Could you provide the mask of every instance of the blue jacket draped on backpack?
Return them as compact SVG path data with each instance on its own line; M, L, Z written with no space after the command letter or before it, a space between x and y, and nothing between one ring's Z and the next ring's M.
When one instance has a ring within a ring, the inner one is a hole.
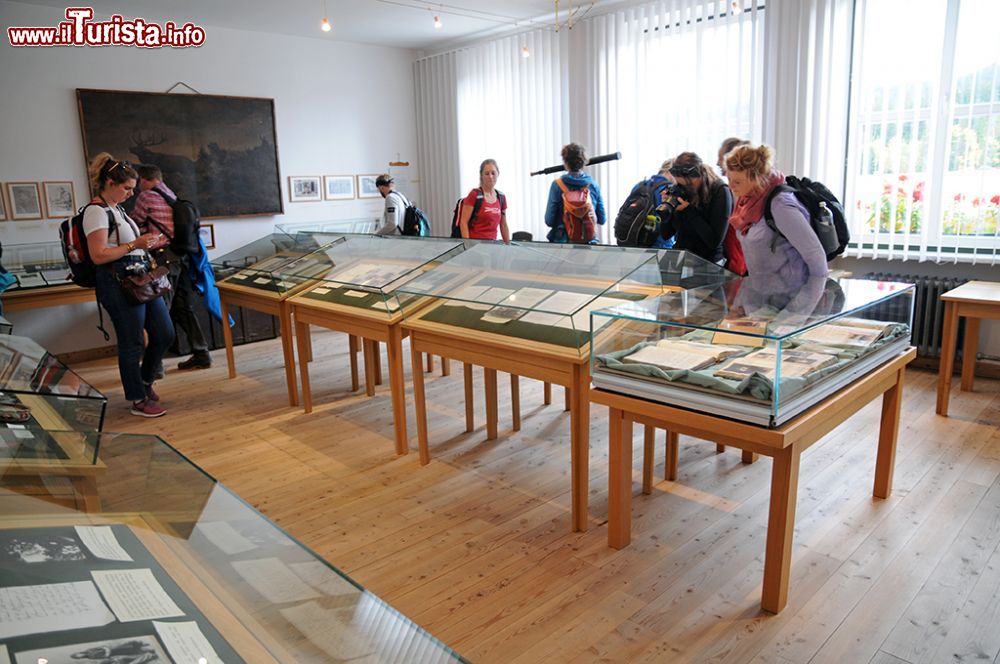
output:
M199 251L197 255L190 256L189 265L189 275L196 290L203 295L206 307L210 314L222 323L222 313L220 296L215 284L215 275L207 256L207 250L199 237ZM228 323L231 328L235 323L234 319L230 315Z

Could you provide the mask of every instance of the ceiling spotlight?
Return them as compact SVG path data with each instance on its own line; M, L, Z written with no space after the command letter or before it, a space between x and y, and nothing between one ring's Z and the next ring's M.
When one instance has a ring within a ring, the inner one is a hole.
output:
M324 17L321 23L321 30L325 32L329 32L332 28L332 27L327 17Z
M442 21L441 23L440 17L435 15L434 18L434 28L439 30L442 26Z
M530 57L530 52L527 46L523 46L521 50L521 57L526 58Z

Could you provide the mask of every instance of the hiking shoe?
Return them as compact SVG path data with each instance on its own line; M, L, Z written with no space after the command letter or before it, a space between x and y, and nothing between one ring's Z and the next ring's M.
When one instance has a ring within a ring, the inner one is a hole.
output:
M150 418L155 418L165 415L167 411L155 402L148 398L141 401L133 402L130 412L133 415Z
M146 399L153 402L160 402L160 397L154 389L152 383L145 385L145 389Z
M187 360L183 361L178 364L178 369L182 370L201 369L205 369L210 368L212 363L210 355L194 355Z

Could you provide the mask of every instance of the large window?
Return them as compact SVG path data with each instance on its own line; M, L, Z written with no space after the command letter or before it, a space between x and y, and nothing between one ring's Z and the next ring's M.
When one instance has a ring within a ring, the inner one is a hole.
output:
M850 141L848 151L847 197L854 215L854 255L907 259L958 260L995 263L1000 255L1000 135L1000 39L996 36L1000 18L1000 3L995 0L871 0L857 4Z

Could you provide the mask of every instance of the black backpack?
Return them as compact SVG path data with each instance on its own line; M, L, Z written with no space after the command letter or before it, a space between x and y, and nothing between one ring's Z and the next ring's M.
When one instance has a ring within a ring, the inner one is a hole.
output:
M195 204L188 200L178 198L172 199L160 190L153 188L152 190L163 198L172 209L174 232L172 236L159 224L152 217L148 217L148 221L158 228L170 241L170 249L179 256L195 256L201 251L199 238L200 230L200 214Z
M647 179L635 187L623 203L617 214L614 229L615 237L619 246L638 247L652 247L657 238L658 227L656 223L649 227L647 217L654 215L654 211L659 203L655 191L666 184Z
M784 184L777 187L769 194L765 204L765 220L767 224L776 235L771 248L774 253L777 237L782 235L776 226L771 209L771 201L779 192L788 191L793 193L798 201L806 207L810 216L810 224L827 254L828 261L840 255L845 251L850 239L850 234L842 204L825 185L819 182L788 175ZM824 202L831 213L835 235L822 227L825 223L820 212L820 202Z
M457 200L453 213L451 229L451 238L462 238L459 220L459 214L465 197ZM475 219L484 201L484 194L482 189L478 187L476 199L468 222L470 233ZM498 190L496 190L501 209L501 212L505 207L504 194Z
M92 288L96 287L96 265L91 258L83 225L84 214L87 208L96 203L88 203L73 217L62 221L60 225L60 244L65 258L70 270L70 278L72 282L81 287ZM109 239L112 233L117 230L115 218L111 209L106 207Z
M404 210L403 227L396 226L399 233L404 236L427 237L430 230L428 218L422 210L408 201L401 193L393 191L388 195L397 194L405 206Z

